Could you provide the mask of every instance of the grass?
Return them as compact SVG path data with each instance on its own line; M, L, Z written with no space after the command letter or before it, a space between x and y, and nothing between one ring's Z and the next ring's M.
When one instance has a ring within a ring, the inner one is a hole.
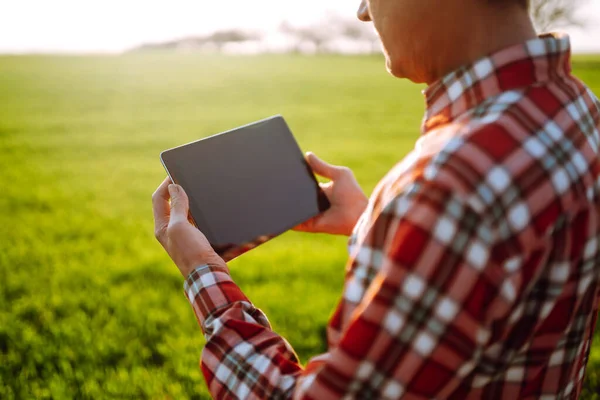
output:
M277 113L284 114L303 149L312 150L330 162L351 166L367 193L386 172L411 149L417 136L423 112L421 87L388 77L380 57L294 56L227 57L174 54L139 54L114 57L0 57L0 354L0 398L209 398L197 364L204 341L182 291L182 278L153 237L150 195L165 175L158 158L159 151ZM234 278L256 305L267 313L275 329L293 344L303 361L325 349L323 337L326 322L341 293L346 254L345 239L289 232L230 264ZM574 70L596 93L600 93L600 57L585 57ZM596 337L587 376L587 399L600 390L600 340Z

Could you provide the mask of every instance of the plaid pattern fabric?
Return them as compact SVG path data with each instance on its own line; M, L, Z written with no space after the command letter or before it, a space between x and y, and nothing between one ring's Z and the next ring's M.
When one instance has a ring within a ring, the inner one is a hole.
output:
M503 50L453 73L426 89L427 111L415 149L380 182L349 241L350 257L347 267L344 294L328 325L328 352L311 359L304 368L288 343L271 330L267 318L250 302L232 280L226 269L202 266L189 275L184 288L208 340L200 364L210 390L215 398L257 398L332 399L336 398L429 399L576 399L580 392L598 310L600 269L600 178L599 147L600 105L590 90L570 74L570 48L568 36L554 34Z

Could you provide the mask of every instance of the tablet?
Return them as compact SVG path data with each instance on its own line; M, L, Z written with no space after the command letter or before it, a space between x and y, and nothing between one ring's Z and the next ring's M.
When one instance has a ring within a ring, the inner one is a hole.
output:
M281 116L274 116L266 119L162 152L160 158L171 180L184 188L190 200L190 218L198 229L203 232L214 249L226 262L328 209L330 205L305 159L287 124Z

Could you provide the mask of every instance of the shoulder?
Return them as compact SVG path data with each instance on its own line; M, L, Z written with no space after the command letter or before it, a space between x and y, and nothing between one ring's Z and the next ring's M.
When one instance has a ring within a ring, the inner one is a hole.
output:
M504 92L485 101L462 115L454 121L428 132L419 142L427 161L421 161L422 165L427 164L423 171L425 179L439 182L468 197L489 195L488 190L504 191L512 181L524 175L533 168L542 169L543 177L550 176L551 153L558 151L575 153L583 150L580 143L585 135L592 146L593 153L597 153L599 139L597 126L599 121L596 99L587 88L574 79L565 79L563 83L556 82Z
M587 192L595 182L600 137L598 127L600 123L597 101L589 89L572 79L504 93L488 100L451 123L427 133L420 141L419 146L425 154L420 163L423 167L418 179L453 193L494 228L500 239L531 244L544 239L563 215L578 207L586 207Z
M444 126L429 133L419 140L416 151L422 154L419 163L422 167L420 179L432 185L444 187L466 199L482 195L481 190L488 186L501 190L506 181L516 172L509 167L513 159L518 158L524 163L529 156L523 152L523 138L508 126L502 115L495 116L488 113L482 118L477 117L455 122ZM502 180L498 181L501 176Z
M495 220L505 218L513 205L518 203L522 194L519 177L536 162L534 149L527 149L534 145L528 140L537 128L518 121L519 108L525 101L527 94L523 91L509 91L489 100L452 122L429 132L419 139L415 151L419 154L417 163L420 167L413 175L414 182L420 182L419 187L441 190L451 193L455 199L479 214L479 219L489 221L492 225Z

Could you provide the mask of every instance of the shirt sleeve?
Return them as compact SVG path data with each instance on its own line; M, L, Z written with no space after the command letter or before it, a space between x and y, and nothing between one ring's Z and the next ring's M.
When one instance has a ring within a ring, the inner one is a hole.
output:
M361 284L349 277L341 303L355 301L356 305L343 327L339 341L326 353L314 358L303 369L290 345L270 329L267 319L243 294L231 279L225 268L201 267L190 275L186 283L186 292L208 340L202 356L201 366L210 391L215 398L265 398L332 399L348 396L355 398L444 398L460 392L462 382L469 378L471 388L488 383L485 373L478 374L479 369L484 368L483 353L494 341L494 329L501 329L501 322L511 308L517 293L492 259L493 230L466 201L440 186L417 184L390 202L375 219L365 239L357 243L350 263L360 260L375 274Z

